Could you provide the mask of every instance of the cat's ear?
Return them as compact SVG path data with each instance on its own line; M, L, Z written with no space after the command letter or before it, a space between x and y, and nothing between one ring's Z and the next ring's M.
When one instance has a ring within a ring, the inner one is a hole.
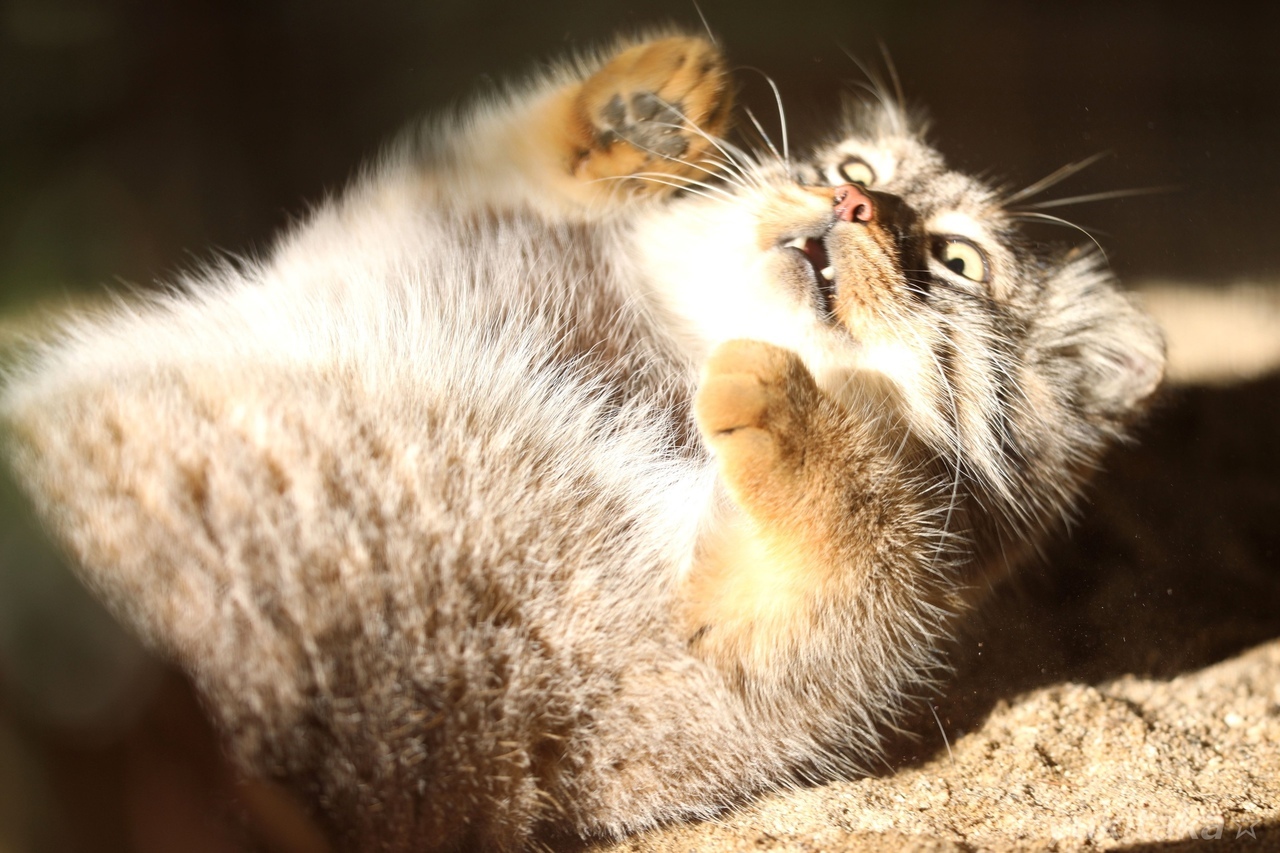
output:
M1143 411L1162 381L1165 368L1165 341L1159 326L1131 295L1121 292L1100 262L1091 255L1078 255L1068 259L1049 281L1040 317L1033 332L1040 358L1050 358L1073 367L1062 371L1070 386L1066 390L1082 413L1101 424L1121 426Z
M1092 374L1084 388L1095 409L1117 419L1127 419L1144 408L1163 380L1166 362L1164 337L1154 320L1134 304L1131 297L1115 292L1117 304L1108 324L1107 339L1098 346L1093 356L1087 363Z

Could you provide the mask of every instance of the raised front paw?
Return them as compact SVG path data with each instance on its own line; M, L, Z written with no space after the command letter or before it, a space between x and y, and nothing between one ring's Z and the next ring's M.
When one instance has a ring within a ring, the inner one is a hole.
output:
M682 178L700 178L716 168L705 160L712 139L725 131L732 101L723 58L715 47L703 38L671 37L640 44L619 53L583 84L576 103L579 120L588 128L584 150L580 152L573 171L584 180L617 180L638 191L666 192Z
M724 479L741 501L762 490L786 489L792 479L801 475L812 434L810 428L820 399L814 379L795 352L754 340L736 340L720 345L709 359L693 406L700 431L717 456Z

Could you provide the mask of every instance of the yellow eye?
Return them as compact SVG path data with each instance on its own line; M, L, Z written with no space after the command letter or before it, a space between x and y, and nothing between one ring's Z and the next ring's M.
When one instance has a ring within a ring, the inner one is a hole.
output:
M952 272L972 281L981 283L987 281L989 274L989 267L985 254L969 240L957 237L942 237L935 240L934 253L938 260Z
M874 185L876 178L874 170L862 159L855 157L848 157L837 168L839 179L838 183L844 183L857 184L865 187Z

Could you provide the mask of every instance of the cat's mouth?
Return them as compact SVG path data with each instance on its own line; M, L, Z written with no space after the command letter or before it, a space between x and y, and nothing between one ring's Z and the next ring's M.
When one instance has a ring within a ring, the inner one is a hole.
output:
M780 249L791 250L803 260L807 268L820 313L827 318L833 316L836 291L836 276L835 269L831 262L823 239L815 237L798 237L781 243Z

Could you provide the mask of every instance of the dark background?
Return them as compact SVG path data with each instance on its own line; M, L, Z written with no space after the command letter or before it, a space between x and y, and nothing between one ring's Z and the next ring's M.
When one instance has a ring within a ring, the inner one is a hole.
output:
M410 121L561 53L598 42L617 32L670 21L701 29L692 0L638 4L363 0L0 0L0 350L6 323L20 324L32 304L103 293L121 282L149 286L220 252L266 251L272 235L326 194L339 191L357 167ZM1127 188L1162 188L1164 192L1055 210L1096 233L1124 280L1166 278L1210 284L1273 279L1280 268L1273 235L1280 234L1280 59L1280 4L1112 2L947 4L810 0L802 3L701 0L701 9L737 68L744 99L771 129L777 113L757 67L778 80L795 144L825 127L843 94L865 79L844 49L883 72L882 41L911 101L929 109L937 142L955 165L1019 188L1070 162L1107 151L1101 162L1048 194L1052 198ZM306 835L271 794L226 785L184 683L143 655L88 599L27 521L11 488L0 488L0 851L306 850ZM1243 398L1207 399L1205 410L1253 408L1259 432L1240 453L1241 478L1222 491L1280 507L1273 484L1280 465L1257 470L1249 449L1275 433L1274 381ZM1172 671L1202 664L1279 632L1274 576L1218 593L1256 607L1255 629L1165 666ZM1150 470L1165 470L1204 429L1196 420L1148 450ZM1042 598L1075 601L1083 615L1059 616L1059 623L1090 637L1091 587L1077 579L1067 597L1049 583ZM1066 559L1098 564L1099 550L1115 554L1112 541L1086 525ZM1088 664L1052 666L1043 678L1096 676L1098 655L1082 652ZM246 833L236 815L248 810L276 829ZM1030 597L1023 623L1032 632L1048 605ZM1152 628L1151 637L1177 633L1183 611L1161 611L1175 628ZM1143 669L1142 657L1102 666L1110 674ZM1195 528L1171 508L1160 529ZM991 688L995 696L1031 685L1012 677ZM1274 563L1275 535L1258 533L1264 558ZM1170 565L1198 566L1185 549L1169 556ZM1084 236L1057 228L1041 235L1076 242ZM1043 630L1044 648L1076 648ZM1188 474L1164 486L1200 490ZM1136 498L1125 513L1140 515L1149 500ZM1188 598L1189 614L1207 595Z
M4 0L0 17L0 308L36 294L93 288L117 279L145 285L220 251L259 249L310 202L342 187L356 166L411 120L557 55L616 33L667 20L701 28L692 0L645 3L363 0ZM1058 196L1128 188L1170 188L1169 192L1055 211L1095 230L1125 279L1157 276L1210 282L1273 275L1280 266L1272 236L1280 232L1280 61L1276 60L1280 5L1258 3L923 3L828 0L773 3L703 0L702 9L736 66L765 69L781 87L795 139L804 140L863 76L843 50L882 70L881 39L910 98L934 116L934 136L955 165L1020 187L1072 161L1105 151L1109 157L1053 192ZM775 111L760 75L740 69L744 98L771 128Z

